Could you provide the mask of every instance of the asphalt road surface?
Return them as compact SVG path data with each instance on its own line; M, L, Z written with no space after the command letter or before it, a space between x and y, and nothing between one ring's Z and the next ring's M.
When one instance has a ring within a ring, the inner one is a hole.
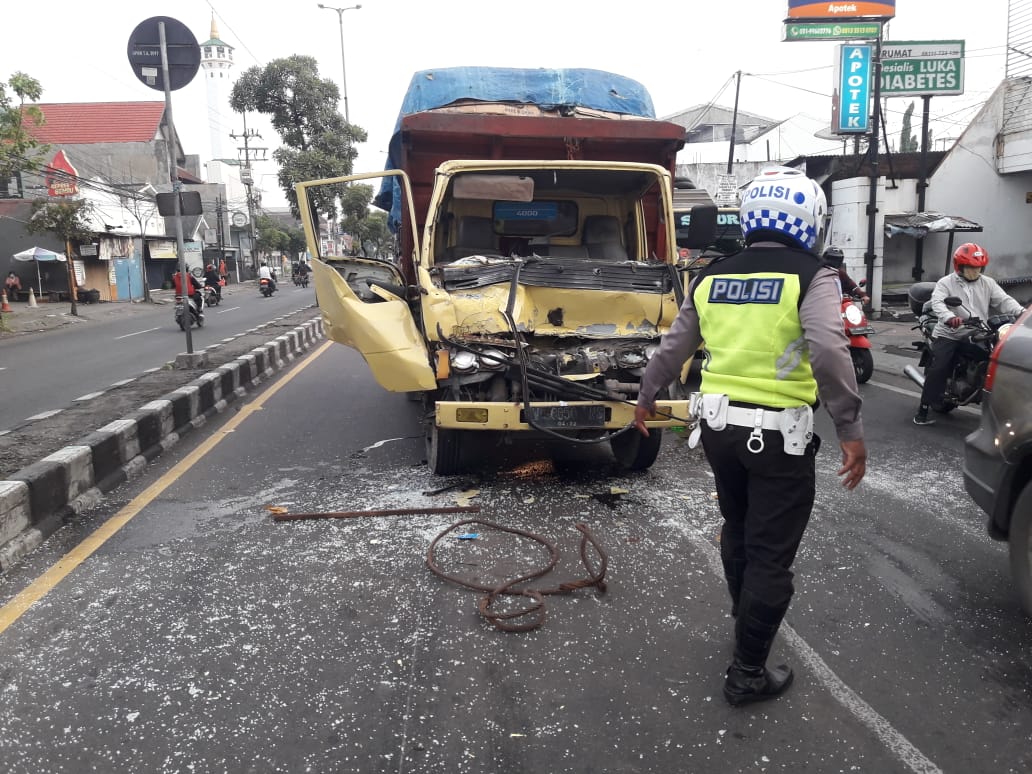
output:
M710 472L700 452L670 433L655 467L641 475L617 475L607 449L482 443L469 476L434 477L425 466L419 404L379 390L356 353L328 342L201 433L193 434L79 520L58 533L4 578L0 611L0 663L4 666L0 722L0 769L11 774L90 771L205 772L658 772L1026 772L1032 769L1031 625L1021 615L1006 579L1006 548L987 539L981 514L962 490L961 441L978 417L962 410L926 429L909 423L917 393L902 380L881 373L863 387L870 471L858 490L847 494L834 479L839 457L823 411L816 510L796 563L797 593L771 657L794 665L797 682L777 701L733 710L721 697L722 676L731 655L732 621L718 557L719 518ZM478 613L479 595L428 571L427 547L445 531L436 557L446 570L487 586L530 571L548 560L540 545L480 524L452 527L465 513L275 521L270 508L298 514L468 505L480 506L478 517L554 540L561 555L556 571L530 585L544 589L583 576L575 524L586 523L607 554L606 587L546 597L545 623L529 633L501 633Z
M160 368L187 349L185 333L179 329L173 318L173 304L119 304L124 314L92 320L87 324L70 326L54 331L15 338L0 343L0 359L4 366L2 374L3 399L0 403L0 431L9 430L32 418L62 409L126 379L133 378L150 369ZM225 289L222 304L206 309L204 328L191 328L193 351L198 351L229 336L242 332L303 305L314 304L314 289L294 287L289 281L280 284L271 298L261 297L253 283L231 286Z

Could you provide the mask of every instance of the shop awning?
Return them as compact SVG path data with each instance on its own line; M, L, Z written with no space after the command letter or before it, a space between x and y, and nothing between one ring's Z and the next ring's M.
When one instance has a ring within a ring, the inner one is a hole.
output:
M884 227L886 236L891 237L901 234L922 240L929 233L979 232L983 231L983 227L977 223L960 216L950 215L934 212L923 212L919 213L909 213L887 214L884 219Z

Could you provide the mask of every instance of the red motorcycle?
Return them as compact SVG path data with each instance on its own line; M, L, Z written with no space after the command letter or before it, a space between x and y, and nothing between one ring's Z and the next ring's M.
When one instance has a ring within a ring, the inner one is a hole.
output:
M875 333L875 329L869 324L861 302L856 295L843 294L841 304L841 316L843 320L845 334L849 340L849 349L855 372L857 383L862 384L869 380L873 373L874 365L871 343L868 337Z

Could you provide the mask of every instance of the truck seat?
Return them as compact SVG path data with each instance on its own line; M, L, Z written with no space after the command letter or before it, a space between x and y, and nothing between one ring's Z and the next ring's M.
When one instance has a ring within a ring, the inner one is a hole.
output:
M623 244L619 220L614 216L602 215L586 216L583 227L583 242L588 250L588 257L592 259L611 260L628 260L628 254Z
M456 229L456 242L454 246L445 248L442 258L442 262L448 262L475 255L499 255L498 241L493 228L493 221L489 217L469 216L457 218Z

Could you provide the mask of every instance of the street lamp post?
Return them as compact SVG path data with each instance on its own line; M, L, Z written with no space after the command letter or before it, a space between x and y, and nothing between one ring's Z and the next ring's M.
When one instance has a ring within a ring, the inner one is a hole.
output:
M350 125L346 76L346 66L343 27L343 14L346 10L359 9L363 6L360 4L348 7L335 7L319 3L318 8L336 11L338 18L340 30L340 36L342 63L342 71L343 97L346 122Z

